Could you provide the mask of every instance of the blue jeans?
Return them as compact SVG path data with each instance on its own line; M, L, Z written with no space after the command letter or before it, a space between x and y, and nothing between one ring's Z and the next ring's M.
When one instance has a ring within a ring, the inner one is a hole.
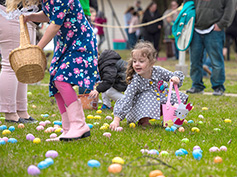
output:
M205 48L210 58L212 67L212 72L210 80L212 85L212 89L220 89L225 92L224 81L225 83L225 76L224 59L223 54L222 52L225 38L225 34L223 30L221 31L213 31L207 34L200 34L195 31L194 32L192 41L190 47L190 74L193 84L192 82L192 87L202 90L205 88L205 87L202 80L203 76L203 56L204 50Z

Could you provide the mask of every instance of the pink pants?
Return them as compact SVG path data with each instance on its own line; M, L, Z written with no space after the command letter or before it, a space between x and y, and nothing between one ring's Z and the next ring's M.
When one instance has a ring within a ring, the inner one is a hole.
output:
M20 83L17 79L14 72L10 66L9 57L9 53L15 48L19 47L20 35L19 21L13 20L8 20L0 15L0 23L1 21L0 30L0 47L2 58L2 62L1 60L2 67L0 75L0 112L9 113L14 113L18 111L27 111L27 84ZM29 35L30 35L31 43L35 45L36 39L36 25L32 23L28 23ZM5 7L0 4L0 9L5 11Z

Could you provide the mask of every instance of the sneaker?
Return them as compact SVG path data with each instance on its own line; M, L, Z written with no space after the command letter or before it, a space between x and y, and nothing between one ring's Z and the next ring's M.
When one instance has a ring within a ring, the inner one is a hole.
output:
M26 124L24 123L28 123L30 122L25 119L21 118L19 118L18 121L12 120L5 120L5 122L14 123L21 123Z
M218 88L214 90L213 95L216 96L222 96L224 92L224 91Z
M204 92L204 91L193 87L191 88L190 89L185 92L187 93L196 94L200 93L198 94L203 94Z
M30 123L37 123L38 121L30 116L29 119L24 119Z
M106 109L111 109L111 108L107 106L104 104L103 104L101 108L101 110Z

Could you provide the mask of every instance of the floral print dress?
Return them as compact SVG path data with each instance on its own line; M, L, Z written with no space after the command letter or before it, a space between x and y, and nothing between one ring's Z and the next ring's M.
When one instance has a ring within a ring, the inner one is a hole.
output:
M96 38L90 25L85 16L81 5L79 0L43 0L42 4L43 11L49 18L51 23L61 25L61 27L57 34L57 42L49 71L50 71L49 95L52 96L58 92L58 91L54 84L55 80L69 83L73 85L77 85L81 87L87 88L92 90L95 83L99 78L97 66L97 51Z

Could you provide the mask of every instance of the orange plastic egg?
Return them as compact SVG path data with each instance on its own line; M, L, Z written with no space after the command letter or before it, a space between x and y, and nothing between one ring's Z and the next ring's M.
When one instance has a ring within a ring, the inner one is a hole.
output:
M108 172L111 173L120 173L122 169L122 165L118 164L111 164L108 168Z
M18 126L18 128L24 128L25 127L24 124L20 123Z
M163 176L163 173L159 170L153 170L155 171L151 171L149 174L149 177L154 177Z
M184 132L186 130L182 127L179 127L178 131L180 132Z
M222 158L218 156L214 158L214 163L222 163Z

